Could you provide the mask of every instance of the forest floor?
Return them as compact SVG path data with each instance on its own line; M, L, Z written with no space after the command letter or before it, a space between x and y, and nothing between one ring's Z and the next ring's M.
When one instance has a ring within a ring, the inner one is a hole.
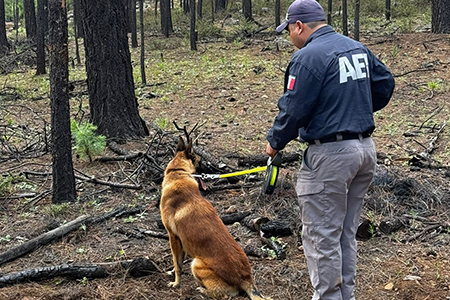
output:
M450 114L450 36L424 33L362 38L362 42L384 61L396 76L396 89L391 102L385 109L375 114L377 128L373 137L377 146L379 170L368 194L362 218L370 221L372 238L359 240L356 295L359 300L398 299L450 299L450 130L445 125ZM237 158L261 154L265 151L265 135L277 113L276 103L283 90L283 74L293 50L281 37L267 34L236 42L199 43L199 52L189 52L184 40L173 37L166 42L156 37L148 42L147 65L148 86L139 85L139 62L137 49L133 52L136 85L142 119L168 131L175 131L172 121L191 129L196 122L204 125L199 129L199 144L217 157L227 159L238 170ZM2 160L0 170L3 179L10 174L17 179L25 171L39 172L48 176L29 175L28 179L12 182L9 191L0 196L0 254L58 226L85 214L96 216L118 207L147 207L142 212L84 226L22 257L0 266L0 275L32 268L65 264L91 264L147 257L162 271L170 270L172 264L168 240L141 234L143 230L160 230L158 205L160 185L150 180L143 172L135 183L142 185L142 190L111 188L77 180L78 202L68 205L52 205L50 189L51 155L39 148L43 155L29 158ZM294 235L275 239L285 245L286 259L280 260L266 249L267 257L249 257L256 283L262 294L277 299L310 300L312 292L301 244L297 203L294 188L299 162L283 165L278 187L272 196L263 194L260 185L244 185L252 180L243 176L237 184L242 187L213 191L217 181L207 181L207 197L221 215L231 210L248 211L276 220L288 222L294 230ZM186 261L180 289L174 289L167 286L172 277L160 271L137 279L120 270L103 279L85 279L73 280L63 277L36 282L21 283L0 288L0 299L207 299L196 290L197 286ZM50 102L47 94L38 88L31 88L36 81L45 87L46 80L41 77L25 77L34 70L23 69L24 79L30 82L20 89L7 80L9 75L2 75L1 125L37 131L50 123ZM140 170L138 162L84 162L73 156L76 170L100 179L114 181L130 170ZM89 110L83 77L72 77L71 113L74 118ZM252 243L266 250L257 233L236 222L227 227L242 247ZM148 138L120 146L131 152L146 151L157 134L153 129ZM402 219L403 228L388 234L382 233L379 229L383 221L394 221ZM285 152L301 152L305 145L292 141ZM33 197L15 197L26 192L43 196L32 201ZM2 148L2 156L13 149ZM107 149L103 155L115 155ZM159 50L163 45L172 49Z

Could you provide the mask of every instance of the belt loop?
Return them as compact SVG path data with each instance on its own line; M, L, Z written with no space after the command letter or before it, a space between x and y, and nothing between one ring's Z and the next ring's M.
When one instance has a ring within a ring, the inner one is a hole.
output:
M320 140L316 139L315 141L314 139L314 143L319 146L321 145L321 144Z
M363 136L362 133L358 133L358 137L361 142L363 140Z
M343 135L341 133L337 133L336 136L336 141L342 141L343 139Z

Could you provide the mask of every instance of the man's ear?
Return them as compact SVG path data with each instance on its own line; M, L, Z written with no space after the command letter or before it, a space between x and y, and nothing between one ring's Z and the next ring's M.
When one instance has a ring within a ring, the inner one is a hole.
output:
M180 135L177 147L176 152L184 151L186 148L183 138Z

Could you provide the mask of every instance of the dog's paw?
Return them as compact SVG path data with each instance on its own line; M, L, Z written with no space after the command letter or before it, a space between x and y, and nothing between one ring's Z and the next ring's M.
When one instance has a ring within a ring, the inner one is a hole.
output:
M174 275L175 271L174 269L171 270L166 272L166 274L170 275Z
M196 290L201 293L204 294L208 294L206 289L203 287L197 287Z
M168 285L170 287L176 288L180 286L180 282L175 281L173 282L169 282Z

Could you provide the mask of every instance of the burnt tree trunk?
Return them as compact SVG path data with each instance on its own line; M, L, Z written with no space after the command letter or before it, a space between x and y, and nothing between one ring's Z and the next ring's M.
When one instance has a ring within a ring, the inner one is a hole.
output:
M139 115L132 71L131 60L126 29L125 1L107 0L92 1L88 0L81 0L81 15L83 22L87 77L91 122L98 127L98 132L114 140L132 139L148 135L148 130L144 122Z
M281 0L276 0L275 3L275 27L278 27L281 23L280 19L281 7Z
M5 5L4 0L0 0L0 56L6 54L9 50L9 45L6 34L5 15Z
M432 0L432 32L439 34L446 33L450 33L450 0Z
M342 31L343 29L343 35L348 36L348 21L347 4L347 0L342 0L342 19L343 25Z
M385 16L386 20L388 20L389 21L391 17L391 0L386 0L385 3Z
M173 32L173 28L171 14L170 0L161 0L160 3L161 24L161 30L165 37L169 37L169 33Z
M360 22L360 0L355 0L355 10L354 27L354 39L357 41L359 41Z
M199 20L201 20L203 16L202 10L203 12L203 0L198 0L197 5L197 15Z
M192 51L197 51L197 47L196 43L197 39L196 24L196 5L195 0L190 0L190 46Z
M140 23L140 40L141 44L140 59L141 82L142 86L147 84L146 80L145 67L145 45L144 40L145 42L144 35L144 8L143 1L145 0L139 0Z
M37 0L37 12L38 10L37 20L38 24L37 29L37 48L36 52L37 58L37 75L46 74L45 61L45 47L44 43L45 39L45 31L44 22L46 21L45 16L45 7L44 0Z
M332 2L333 2L332 0L328 0L328 8L327 19L327 23L330 25L332 25Z
M225 10L226 6L226 1L224 0L215 0L215 11L217 12Z
M77 62L77 64L80 64L81 62L78 39L83 34L79 34L83 32L82 27L82 25L80 15L80 0L74 0L73 5L74 5L73 14L73 19L74 17L73 24L74 31L75 47L75 54Z
M27 38L28 38L32 39L36 37L37 26L36 23L36 17L34 0L24 0L23 3L24 7L25 21L26 34Z
M137 33L136 14L136 0L130 0L130 17L131 35L132 48L137 48L138 46L137 37Z
M249 21L253 20L252 11L252 4L251 0L242 0L243 14L244 18L248 21Z
M67 18L67 13L64 0L49 0L49 18L50 16L49 37L50 69L50 89L51 111L52 161L53 190L52 203L72 202L76 200L75 180L73 168L71 142L68 83L68 50L67 45L68 41Z

